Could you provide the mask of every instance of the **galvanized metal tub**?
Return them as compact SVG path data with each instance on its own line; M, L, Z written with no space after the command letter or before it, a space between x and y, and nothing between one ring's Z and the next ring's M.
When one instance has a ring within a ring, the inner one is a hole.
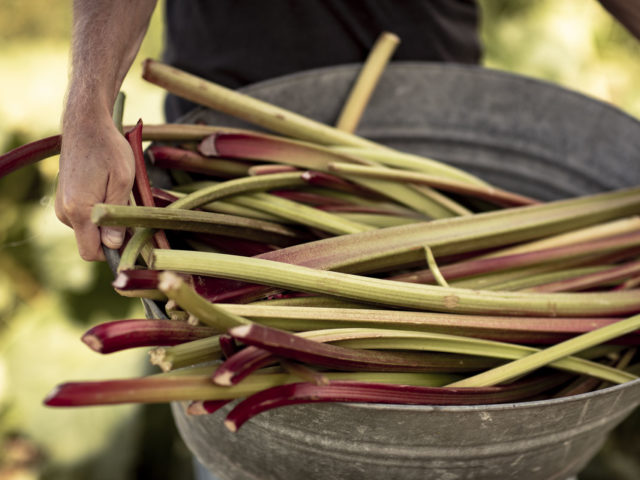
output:
M565 479L578 473L601 447L609 432L640 404L640 379L629 383L571 397L544 401L478 406L414 406L319 404L285 407L261 414L244 425L237 433L228 432L222 424L228 408L210 416L188 417L180 404L173 404L174 417L184 441L206 468L222 480L241 479L449 479ZM613 107L547 83L477 67L419 63L395 63L388 68L369 105L358 133L396 148L440 159L465 169L506 188L547 200L639 184L640 180L640 122ZM335 121L359 66L349 65L300 73L250 86L244 92L328 123ZM243 126L240 122L200 108L184 120Z

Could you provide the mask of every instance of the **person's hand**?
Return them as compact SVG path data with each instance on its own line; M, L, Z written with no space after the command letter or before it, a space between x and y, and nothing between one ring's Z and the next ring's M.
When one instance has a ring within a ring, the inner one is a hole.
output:
M56 214L59 219L74 230L80 256L86 261L104 260L101 243L111 248L119 248L123 243L124 229L115 227L104 227L100 228L93 224L90 218L92 206L98 203L127 205L134 180L135 168L132 150L124 137L114 125L110 117L106 115L103 120L89 119L79 127L65 128L63 133L58 183L55 205Z

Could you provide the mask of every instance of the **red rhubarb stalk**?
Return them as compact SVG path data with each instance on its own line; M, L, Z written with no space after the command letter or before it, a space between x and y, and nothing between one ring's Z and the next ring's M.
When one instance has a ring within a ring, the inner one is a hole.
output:
M247 346L230 357L218 367L212 376L213 383L223 386L235 385L246 377L251 373L262 367L276 362L276 357L266 350L253 346Z
M238 346L235 341L230 335L226 334L220 334L219 337L219 341L221 352L224 358L228 358L235 354L239 350Z
M61 135L54 135L18 147L0 156L0 178L14 171L27 165L32 164L60 153L61 143Z
M201 400L197 401L192 401L188 406L186 411L188 415L197 416L202 415L206 415L214 413L224 406L231 402L231 400Z
M155 207L155 205L145 164L144 155L142 148L142 120L139 120L136 126L131 130L124 134L132 149L135 163L135 185L134 194L137 204L150 207ZM171 248L164 232L164 231L155 231L154 238L158 247L166 249Z
M102 323L89 329L82 337L82 341L95 351L105 354L131 348L155 346L169 346L211 336L216 333L214 329L204 326L194 326L186 323L169 320L129 319Z
M332 339L328 338L312 340L280 330L255 324L231 328L229 333L240 342L259 348L255 349L248 347L230 358L218 367L212 378L217 385L233 385L251 372L274 360L271 355L344 371L414 372L427 372L442 371L443 364L433 362L433 357L419 352L406 352L362 350L341 347L323 343Z
M339 402L374 403L412 405L462 405L491 404L517 401L545 391L559 384L567 378L564 374L545 379L538 377L501 387L461 388L428 387L366 382L333 380L327 385L318 385L311 383L295 383L278 386L263 390L243 400L229 413L224 423L227 428L235 433L242 424L254 416L267 410L284 406L305 403Z
M178 169L189 172L210 175L215 177L228 178L234 178L246 176L248 174L250 163L237 160L232 160L206 157L196 152L180 148L163 145L153 145L148 150L152 164L161 168Z
M125 269L119 271L111 285L116 289L122 291L137 290L146 290L157 289L159 270L137 269Z

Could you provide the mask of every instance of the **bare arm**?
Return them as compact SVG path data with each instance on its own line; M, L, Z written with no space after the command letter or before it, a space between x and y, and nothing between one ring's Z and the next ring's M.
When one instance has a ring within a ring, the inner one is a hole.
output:
M123 230L115 228L98 228L89 220L92 205L100 202L127 204L135 172L131 148L112 122L112 108L119 89L137 53L148 26L156 0L74 0L74 15L71 72L65 110L62 121L63 134L58 187L55 207L58 218L74 229L80 255L84 260L103 260L101 243L116 249L122 244Z

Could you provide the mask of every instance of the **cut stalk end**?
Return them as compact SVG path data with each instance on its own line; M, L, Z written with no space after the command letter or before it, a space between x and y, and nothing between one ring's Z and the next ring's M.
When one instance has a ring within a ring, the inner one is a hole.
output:
M90 333L86 333L86 334L82 336L81 340L90 348L95 351L99 353L103 353L103 342L95 335Z

